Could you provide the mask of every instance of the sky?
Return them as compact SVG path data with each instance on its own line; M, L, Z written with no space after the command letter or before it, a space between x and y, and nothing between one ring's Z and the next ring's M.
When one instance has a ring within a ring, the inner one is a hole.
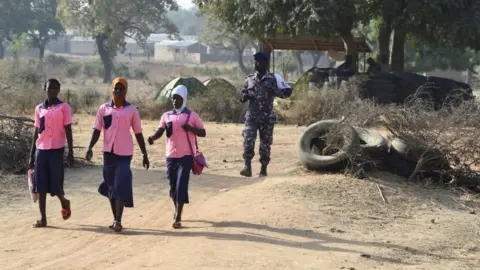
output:
M192 2L192 0L178 0L176 1L179 6L180 7L184 9L188 9L195 6Z

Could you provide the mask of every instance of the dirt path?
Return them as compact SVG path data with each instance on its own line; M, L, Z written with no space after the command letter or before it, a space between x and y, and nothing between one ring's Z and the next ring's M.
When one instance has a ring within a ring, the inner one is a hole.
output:
M102 173L98 167L71 170L67 172L66 192L71 199L74 213L69 221L61 220L58 203L54 198L49 198L47 208L50 228L34 230L28 226L38 217L37 206L29 201L24 188L17 194L9 193L8 197L0 197L0 269L357 269L478 269L480 265L478 255L480 251L478 215L469 213L478 208L472 198L455 196L449 192L432 188L424 189L404 184L390 176L378 175L371 181L356 180L337 175L315 175L298 168L293 145L301 128L279 126L276 130L272 164L269 177L248 179L237 177L242 164L240 126L208 124L209 138L200 141L211 167L200 177L194 176L191 181L191 204L185 209L184 220L185 229L176 231L171 229L172 207L167 195L167 182L163 168L163 143L149 150L154 167L151 171L135 170L135 208L126 210L124 216L125 231L121 234L113 234L107 227L112 220L108 202L96 192ZM83 119L76 128L76 144L87 145L92 119ZM385 204L378 193L376 183L382 186L389 203ZM154 123L146 123L146 136L153 130ZM94 156L99 160L101 154L98 147Z

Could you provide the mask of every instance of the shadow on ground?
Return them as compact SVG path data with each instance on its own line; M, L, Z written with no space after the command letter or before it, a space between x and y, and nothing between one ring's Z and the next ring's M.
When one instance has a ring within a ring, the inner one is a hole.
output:
M161 236L182 237L204 237L211 240L224 241L241 241L254 242L291 248L316 251L358 253L362 257L376 261L410 265L410 263L394 258L384 257L372 254L365 254L359 250L330 246L330 244L342 244L348 246L353 246L377 248L410 253L412 255L416 255L432 257L440 259L447 259L447 257L393 244L373 242L368 242L342 239L325 234L311 231L292 228L278 228L264 225L238 221L231 221L217 222L202 220L189 220L187 223L201 224L202 226L185 227L180 230L167 230L145 229L126 228L121 234L125 236L129 236L133 237L143 235ZM107 234L114 234L111 230L106 227L85 224L75 228L48 227L51 229L68 230ZM221 232L222 228L232 228L249 230L244 232ZM274 233L280 235L276 237L264 233ZM305 240L291 240L292 237L298 238L302 238ZM208 231L209 228L216 228L216 231Z

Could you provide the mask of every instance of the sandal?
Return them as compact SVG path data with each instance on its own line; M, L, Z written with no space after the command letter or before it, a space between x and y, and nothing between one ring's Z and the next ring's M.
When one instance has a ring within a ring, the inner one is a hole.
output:
M66 200L65 202L66 208L62 208L61 213L62 216L64 220L68 220L71 216L71 213L70 200Z
M112 229L116 232L118 233L122 231L123 227L121 224L122 223L116 222L112 225Z
M113 220L112 225L108 226L108 228L113 230L115 224L115 220L114 222Z
M181 222L174 222L172 225L172 226L174 229L178 229L182 228L182 226Z
M32 223L32 228L40 228L47 227L47 223L46 221L38 220L33 224Z

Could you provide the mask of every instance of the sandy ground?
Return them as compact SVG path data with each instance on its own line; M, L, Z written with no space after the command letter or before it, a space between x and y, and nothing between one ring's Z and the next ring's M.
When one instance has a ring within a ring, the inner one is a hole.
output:
M183 230L171 230L173 208L167 193L167 182L164 170L164 140L148 149L153 167L147 171L140 168L141 157L134 158L134 185L135 207L124 212L124 232L115 235L107 227L113 221L107 200L96 192L101 179L101 168L97 166L67 170L66 193L72 201L73 213L71 220L62 221L58 200L49 197L47 208L50 227L43 229L34 229L29 226L38 216L37 205L29 200L23 178L3 185L0 195L0 269L357 269L480 269L479 214L477 199L472 195L460 196L449 191L405 183L403 179L387 174L378 173L369 180L357 180L340 175L308 173L299 166L294 144L302 128L277 125L268 178L241 178L238 173L242 166L241 126L208 123L207 128L208 137L200 139L199 144L211 165L202 176L191 176L191 204L185 208ZM89 139L93 117L76 116L75 145L86 146ZM156 122L144 122L144 132L147 137L154 130ZM99 143L94 152L95 163L99 164L101 153ZM382 189L387 201L382 200L377 185ZM76 152L76 156L84 156L84 148ZM259 167L257 162L253 169L258 173Z

